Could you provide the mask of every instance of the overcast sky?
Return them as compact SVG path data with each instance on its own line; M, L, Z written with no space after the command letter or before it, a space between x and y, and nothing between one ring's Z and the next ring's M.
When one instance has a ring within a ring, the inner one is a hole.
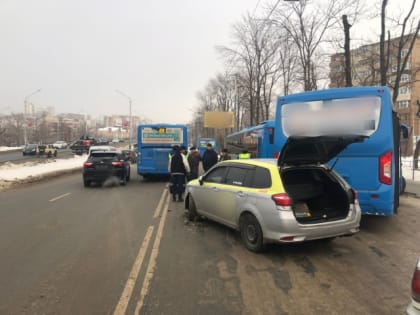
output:
M57 112L73 112L97 115L104 114L129 114L128 101L114 91L119 89L133 99L133 114L148 118L156 122L188 122L191 118L191 110L196 104L195 93L204 87L207 81L223 68L215 49L216 45L229 43L229 27L248 10L253 12L257 0L107 0L0 0L0 112L23 112L24 97L38 89L43 90L29 99L38 107L54 106Z
M215 45L229 45L230 26L248 11L253 12L259 0L40 0L0 0L0 113L23 112L24 97L39 89L43 90L30 98L37 108L54 106L57 113L81 113L94 115L127 114L129 110L128 101L114 90L119 89L133 99L133 114L157 122L185 123L191 120L193 108L197 105L196 92L203 89L209 79L224 68L215 49Z

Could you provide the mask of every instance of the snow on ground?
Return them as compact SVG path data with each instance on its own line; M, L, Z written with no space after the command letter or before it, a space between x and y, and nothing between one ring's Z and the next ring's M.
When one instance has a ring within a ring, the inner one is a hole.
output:
M23 148L19 147L12 147L0 146L0 152L11 151L15 150L19 150Z
M77 169L82 167L83 163L86 159L86 156L74 156L73 158L67 159L44 159L45 163L40 163L39 161L29 162L22 164L14 164L10 162L3 164L0 168L0 181L19 181L30 178L42 176L51 173L56 173L60 171L67 170Z

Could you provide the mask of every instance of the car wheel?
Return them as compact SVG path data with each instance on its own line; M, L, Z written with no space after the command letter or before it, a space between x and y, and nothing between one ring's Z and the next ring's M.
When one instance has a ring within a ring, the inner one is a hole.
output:
M89 187L91 182L88 180L83 180L84 186L85 187Z
M126 179L127 177L127 182L131 181L130 180L131 174L130 175L130 170L129 168L128 173Z
M262 230L260 225L257 219L251 214L248 213L241 216L240 223L240 231L241 237L247 249L254 252L259 252L264 249L263 236Z
M26 155L23 151L22 155L25 156Z
M124 186L127 184L127 177L125 176L121 179L120 183L123 187Z
M57 157L57 151L54 152L54 157Z
M195 203L192 197L190 195L188 198L188 213L187 215L189 220L192 221L196 220L198 216L198 215Z
M51 152L48 152L47 156L49 159L52 155Z

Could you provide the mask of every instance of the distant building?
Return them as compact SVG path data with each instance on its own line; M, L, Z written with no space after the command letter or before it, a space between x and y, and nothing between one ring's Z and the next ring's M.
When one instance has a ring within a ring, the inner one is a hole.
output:
M410 140L407 145L402 146L402 155L412 155L417 140L420 136L420 120L416 114L420 109L419 101L420 103L420 37L418 36L415 41L412 52L408 59L406 67L402 73L397 101L393 106L395 111L397 111L401 122L410 127ZM352 80L353 86L371 86L380 85L379 46L380 42L361 46L355 49L351 50L352 76ZM345 80L344 63L345 65L344 53L338 53L332 55L330 59L330 88L345 87ZM388 78L388 82L387 86L393 90L397 69L397 51L396 46L401 38L395 38L390 41L391 56L389 61ZM408 47L404 47L401 52L403 58L408 54Z
M28 116L31 116L35 114L35 108L34 104L26 101L24 105L24 114Z

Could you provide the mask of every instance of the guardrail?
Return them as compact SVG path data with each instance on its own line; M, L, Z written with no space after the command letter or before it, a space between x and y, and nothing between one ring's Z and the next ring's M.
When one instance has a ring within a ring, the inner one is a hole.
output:
M416 180L420 180L420 159L402 159L403 175L405 172L406 177L408 178L407 173L407 171L410 171L410 177L409 179Z

